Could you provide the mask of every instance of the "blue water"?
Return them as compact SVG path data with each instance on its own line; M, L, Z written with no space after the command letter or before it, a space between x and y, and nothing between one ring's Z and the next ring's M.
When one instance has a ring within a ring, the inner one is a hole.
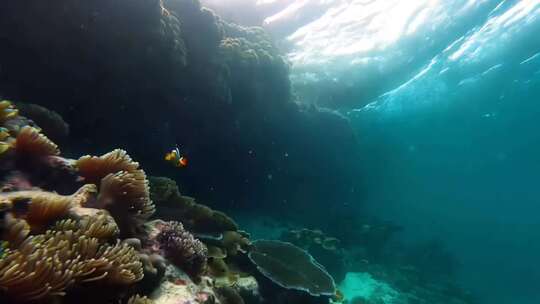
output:
M448 1L296 1L266 20L267 27L285 40L293 66L292 77L299 101L335 109L346 115L357 134L362 148L361 166L362 194L358 199L358 212L367 212L398 222L407 228L401 236L405 242L434 238L442 239L461 262L459 282L478 294L483 303L540 303L540 216L538 183L540 179L540 134L538 124L540 111L540 1Z

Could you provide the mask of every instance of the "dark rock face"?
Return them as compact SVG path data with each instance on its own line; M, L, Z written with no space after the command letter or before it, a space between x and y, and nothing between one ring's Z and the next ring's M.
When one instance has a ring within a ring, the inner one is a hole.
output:
M45 4L38 0L21 1L6 0L0 12L0 96L21 102L36 103L59 113L70 126L70 142L61 148L68 153L100 153L118 147L127 149L154 175L165 175L176 179L182 187L181 192L199 197L202 202L214 202L227 209L256 207L290 216L320 222L320 212L304 211L327 208L329 204L348 202L355 190L354 168L347 164L357 157L357 143L347 121L332 113L300 108L292 101L287 64L264 31L257 28L246 28L227 23L195 1L185 0L54 1ZM191 162L188 168L181 170L170 166L162 160L163 154L178 144Z

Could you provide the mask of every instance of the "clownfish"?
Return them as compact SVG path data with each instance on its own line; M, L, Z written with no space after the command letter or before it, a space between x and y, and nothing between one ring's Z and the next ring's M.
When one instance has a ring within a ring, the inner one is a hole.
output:
M176 167L186 167L188 163L188 161L186 157L182 156L178 147L176 147L170 152L166 153L164 159L169 162L173 164Z

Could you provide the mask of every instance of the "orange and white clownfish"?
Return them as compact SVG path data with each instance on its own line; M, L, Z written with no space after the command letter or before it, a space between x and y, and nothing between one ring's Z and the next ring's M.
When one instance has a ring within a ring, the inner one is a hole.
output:
M168 162L172 163L175 167L186 167L188 163L188 161L186 157L181 155L180 151L178 147L175 147L173 150L165 154L165 158L164 159Z

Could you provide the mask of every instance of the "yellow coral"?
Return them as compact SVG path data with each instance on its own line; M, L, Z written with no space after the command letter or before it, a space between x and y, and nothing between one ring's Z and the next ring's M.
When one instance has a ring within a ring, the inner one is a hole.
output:
M11 145L9 143L3 142L0 141L0 155L8 151L11 147Z
M2 127L0 127L0 141L3 141L10 136L10 134L8 130Z
M14 108L14 107L10 101L4 100L0 102L0 123L3 123L8 120L14 118L18 115L18 110Z

